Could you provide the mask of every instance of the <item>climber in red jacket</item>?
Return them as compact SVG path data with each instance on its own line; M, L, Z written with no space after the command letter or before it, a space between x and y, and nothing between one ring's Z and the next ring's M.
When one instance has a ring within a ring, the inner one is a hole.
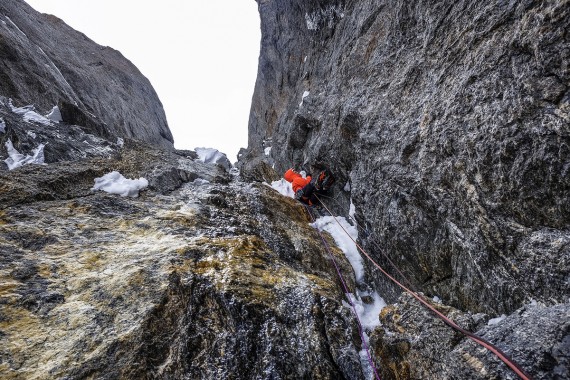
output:
M316 196L325 194L330 188L334 182L334 178L328 169L325 169L320 172L315 181L311 180L313 179L309 174L305 177L291 168L285 172L284 177L287 181L291 183L296 199L310 206L317 206L320 204Z

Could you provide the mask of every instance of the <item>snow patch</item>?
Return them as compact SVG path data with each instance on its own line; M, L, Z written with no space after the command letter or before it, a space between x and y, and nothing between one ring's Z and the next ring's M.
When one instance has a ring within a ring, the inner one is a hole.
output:
M269 156L271 151L271 147L266 147L264 150L265 155L268 156Z
M39 114L34 111L27 111L23 116L24 121L29 123L32 122L44 125L51 125L51 120Z
M343 189L346 192L350 192L351 190L350 182L348 181L347 181Z
M205 163L219 164L228 170L232 167L232 166L225 154L215 149L211 148L194 148L199 157L199 160Z
M490 319L487 323L489 326L498 324L503 321L506 317L505 313L500 316L495 318Z
M435 296L431 299L436 303L441 304L442 302L442 300L437 296Z
M375 328L380 325L379 315L382 309L387 305L384 299L375 291L372 293L358 293L358 297L354 297L354 295L350 295L353 302L361 323L364 330L371 331ZM372 303L367 304L362 301L362 297L368 297L372 298Z
M124 139L123 139L119 137L118 136L116 144L120 147L122 148L124 145Z
M0 120L0 133L5 133L6 128L6 124L4 120L1 117Z
M59 106L54 106L50 112L46 115L46 118L54 122L58 123L63 121L60 110L58 107Z
M291 183L282 178L283 179L277 180L279 181L274 181L271 183L271 187L273 188L283 195L293 198L294 198L294 193L292 188Z
M34 150L32 155L24 155L18 152L14 147L10 139L5 144L9 157L3 161L7 164L9 171L28 164L44 164L44 149L45 145L41 144Z
M117 171L114 171L103 176L104 177L95 178L95 184L91 191L101 190L113 194L117 194L123 196L138 197L139 191L148 187L148 181L144 178L135 179L135 180L126 178Z
M357 283L362 282L364 275L364 269L362 257L360 255L354 241L358 238L358 233L357 228L348 223L344 217L337 217L329 216L325 216L317 219L311 226L320 230L328 232L333 238L338 246L345 254L354 270L355 276ZM344 230L346 230L350 236L347 235Z
M29 130L25 133L33 139L36 139L37 137L36 133L32 132L34 131L29 131Z
M33 105L29 105L22 107L14 107L10 98L9 102L9 106L12 112L22 116L25 122L33 122L45 125L51 125L51 120L37 113Z

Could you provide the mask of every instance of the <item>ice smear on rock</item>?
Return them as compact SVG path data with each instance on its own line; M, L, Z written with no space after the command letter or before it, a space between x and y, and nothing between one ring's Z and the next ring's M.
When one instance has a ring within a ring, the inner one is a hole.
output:
M91 189L92 191L101 190L113 194L117 194L123 196L138 197L139 191L148 187L148 181L144 178L135 179L135 180L126 178L117 171L114 171L103 176L104 177L95 178L95 186Z

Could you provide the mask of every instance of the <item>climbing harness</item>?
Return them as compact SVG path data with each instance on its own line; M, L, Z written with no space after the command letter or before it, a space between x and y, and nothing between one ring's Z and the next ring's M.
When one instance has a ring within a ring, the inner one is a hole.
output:
M362 343L366 351L369 362L372 369L377 380L381 380L373 361L364 333L360 319L356 310L356 307L350 296L350 292L338 265L332 253L329 245L320 230L316 229L330 258L333 263L346 295L352 308L352 309L357 321L359 334L361 338ZM314 223L315 219L308 206L304 205L309 216L312 222Z
M405 286L388 273L378 264L373 260L370 256L351 236L323 202L317 197L320 203L335 220L340 227L355 244L358 249L364 254L367 259L387 277L393 282L419 301L424 306L430 310L446 324L449 326L465 335L473 341L487 349L493 353L519 376L522 380L531 380L531 377L516 363L506 354L496 346L475 334L465 330L431 305L422 297L419 294Z

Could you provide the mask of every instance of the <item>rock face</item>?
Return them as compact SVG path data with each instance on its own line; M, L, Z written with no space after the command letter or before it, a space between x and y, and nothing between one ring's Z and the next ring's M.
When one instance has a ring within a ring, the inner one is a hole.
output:
M52 107L59 105L65 123L89 127L90 133L100 137L120 137L140 140L152 145L172 149L173 139L168 127L162 105L150 83L139 70L116 50L96 44L83 34L72 29L57 17L38 13L22 0L4 0L0 5L0 96L12 99L15 106L35 105L40 112L47 113Z
M535 300L547 310L568 310L570 265L570 98L569 43L570 9L569 1L390 1L313 0L259 1L262 37L258 76L250 115L249 146L240 163L244 178L257 179L267 146L272 146L270 159L279 173L294 165L326 164L339 176L334 200L329 206L345 214L353 201L363 244L388 271L397 275L379 252L385 253L409 278L415 288L467 313L509 314ZM562 346L565 354L547 362L548 371L528 359L529 371L540 378L570 377L558 359L568 356L568 328L552 316L553 338L534 347L547 356ZM370 272L384 297L395 303L400 290L380 275ZM521 334L529 323L508 326ZM460 370L448 378L466 378ZM543 318L529 312L529 320ZM430 351L424 346L423 355L429 359Z
M309 226L301 205L266 186L236 182L220 167L186 157L139 146L124 146L118 158L96 158L39 166L29 165L0 175L0 375L4 378L157 378L362 379L358 335L350 309L342 304L343 295L314 229ZM146 177L151 185L137 199L90 191L94 179L113 169L130 178ZM350 280L348 285L354 290L354 277L341 251L334 252Z

